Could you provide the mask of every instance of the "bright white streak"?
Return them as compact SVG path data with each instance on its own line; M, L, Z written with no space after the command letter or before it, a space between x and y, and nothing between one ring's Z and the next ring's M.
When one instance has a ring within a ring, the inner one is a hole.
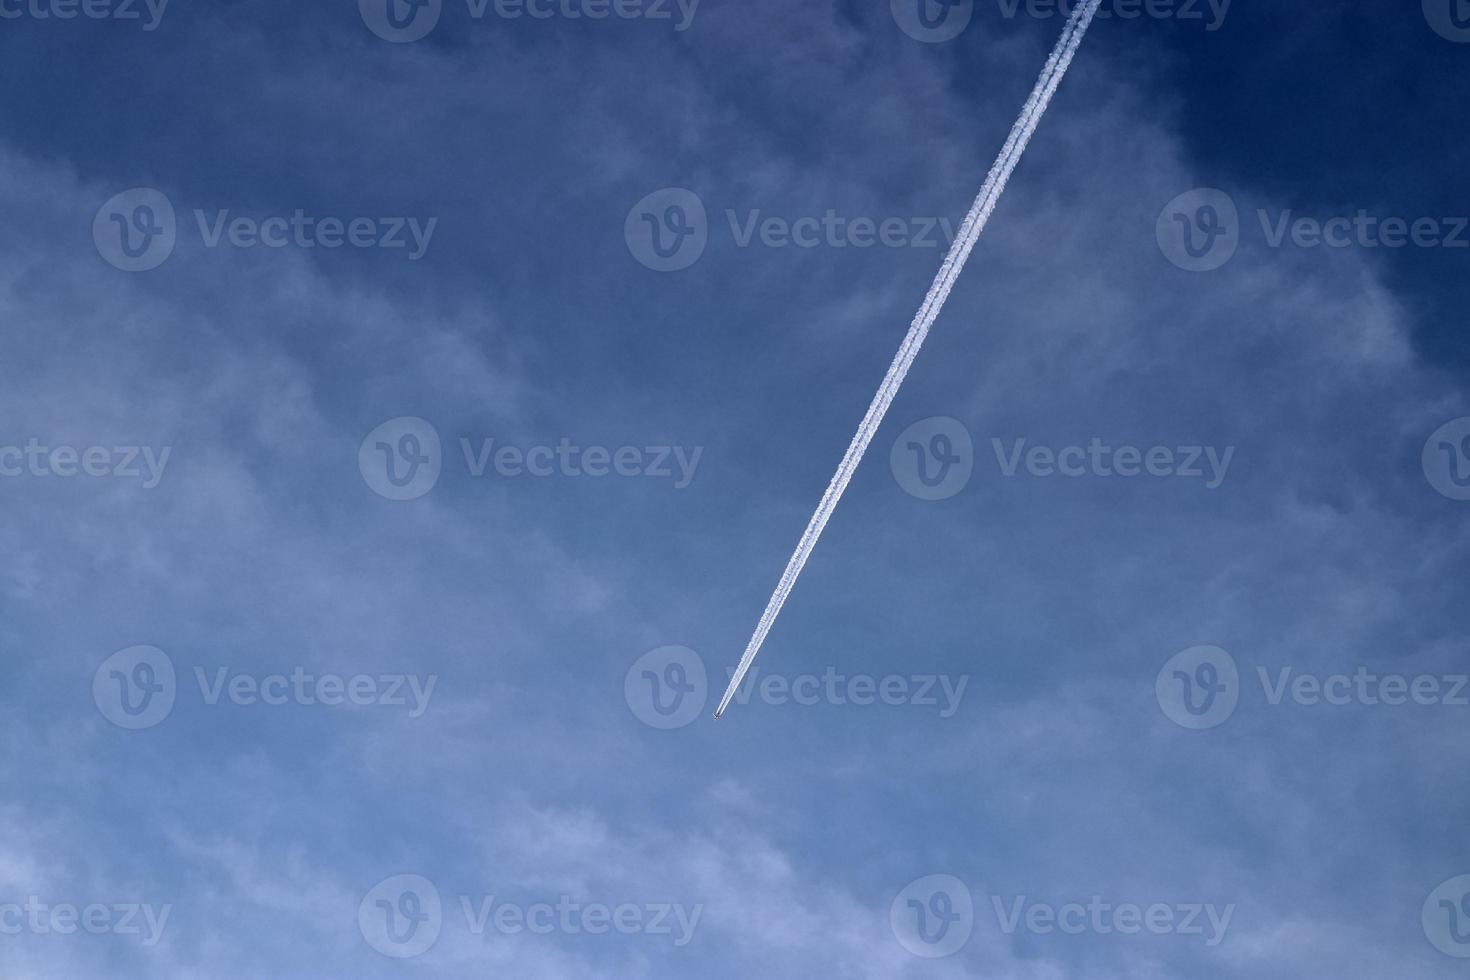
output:
M725 712L754 660L897 393L929 331L939 314L1050 102L1067 71L1102 0L1089 0L1076 6L1060 38L989 173L908 332L851 443L798 544L750 640L715 714L717 720Z

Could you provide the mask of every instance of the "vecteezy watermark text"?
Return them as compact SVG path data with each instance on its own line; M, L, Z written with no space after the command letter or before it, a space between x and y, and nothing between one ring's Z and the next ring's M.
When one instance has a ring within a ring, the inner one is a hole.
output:
M564 436L557 443L523 446L502 444L494 437L460 437L459 446L468 477L479 480L493 475L502 479L593 478L648 478L667 481L676 489L685 489L693 482L705 448L665 445L584 446ZM359 471L370 489L389 500L404 501L422 497L435 487L444 466L442 443L434 425L419 417L399 417L379 425L359 444Z
M597 478L610 476L672 479L675 490L690 486L703 453L703 447L661 446L583 447L564 437L555 445L537 445L524 448L511 445L496 446L495 438L481 438L477 445L467 438L461 438L460 443L469 475L483 478L492 467L496 475L505 478L528 476L537 478L586 476Z
M234 215L229 209L193 210L193 223L201 243L206 249L277 250L289 248L334 250L340 248L402 250L409 261L417 261L427 255L438 218L357 216L348 218L310 215L298 208L287 215L261 217ZM93 221L94 244L105 261L122 271L141 272L158 268L173 254L181 231L172 202L159 190L144 187L131 189L114 196L99 209Z
M150 903L92 903L81 905L70 903L47 903L32 894L22 903L0 901L0 935L73 935L79 932L94 935L141 936L143 947L155 947L162 938L173 906L167 903L156 907Z
M1470 677L1466 674L1429 674L1409 675L1393 673L1380 674L1365 666L1359 666L1352 674L1338 673L1324 675L1297 671L1290 665L1273 670L1258 665L1256 672L1267 703L1275 707L1287 700L1302 706L1325 705L1331 706L1366 705L1402 706L1407 705L1465 707L1470 705L1466 692Z
M1098 20L1136 20L1140 19L1167 20L1202 23L1207 32L1214 32L1223 27L1234 0L1104 0L1095 15ZM1086 0L996 0L1003 16L1011 20L1022 14L1034 18L1070 17L1075 7Z
M70 478L75 477L133 479L141 480L144 489L155 489L161 481L173 447L125 446L101 446L79 447L69 445L49 446L32 436L23 447L15 445L0 446L0 477Z
M842 215L830 208L820 215L779 216L767 214L760 209L726 210L724 214L731 240L739 248L797 249L834 248L948 248L956 236L952 220L938 217L880 217ZM655 271L670 272L689 268L699 260L707 247L712 231L704 202L695 192L682 188L665 188L643 197L625 218L624 237L630 252L639 263Z
M294 705L335 707L344 705L406 707L408 718L420 718L426 711L438 680L437 675L383 674L379 675L357 674L346 676L333 673L313 674L298 666L289 674L277 673L262 675L238 672L228 667L219 667L208 673L201 667L194 667L194 675L204 703L213 707L223 700L238 706L273 706Z
M1315 673L1289 665L1272 668L1257 666L1254 672L1265 704L1271 708L1286 705L1311 708L1372 707L1470 707L1470 673L1389 673L1360 664L1350 672ZM1239 668L1232 654L1216 646L1195 646L1172 656L1155 677L1156 698L1163 713L1181 727L1199 730L1217 727L1233 716L1244 692Z
M822 674L803 674L792 677L774 673L762 676L760 666L753 666L737 691L734 702L745 706L754 696L762 703L774 706L788 705L811 706L822 704L837 706L859 706L880 705L937 708L939 717L949 719L957 712L969 681L968 674L954 678L946 674L887 675L880 677L864 674L845 675L829 665ZM728 677L733 678L735 668L727 668Z
M1205 489L1214 491L1224 483L1237 448L1195 444L1139 446L1114 444L1095 436L1086 443L1055 446L1032 444L1024 437L989 440L1000 477L1011 478L1024 474L1033 478L1174 478L1201 481ZM970 481L975 465L975 447L969 429L959 420L939 415L911 424L898 435L890 451L890 467L896 481L907 493L924 500L943 500L958 494Z
M483 893L478 895L460 894L454 904L462 918L466 932L471 936L564 935L640 935L671 942L676 949L686 947L693 939L704 910L703 903L690 905L680 902L589 902L564 893L552 900L518 902ZM358 910L359 928L369 947L390 958L405 959L423 955L437 942L446 924L445 901L432 881L420 875L396 875L377 884L363 897Z
M1023 931L1038 935L1057 933L1069 935L1134 935L1138 934L1200 936L1207 947L1216 947L1223 941L1236 908L1234 903L1219 907L1212 903L1152 903L1145 905L1128 902L1113 903L1098 895L1091 896L1086 903L1068 902L1058 905L1034 901L1023 895L1004 900L998 895L992 895L991 902L1000 930L1008 936Z
M890 10L896 24L909 36L924 43L941 43L953 40L966 30L974 16L976 0L890 0ZM1104 0L1095 15L1098 19L1136 20L1140 19L1167 20L1203 24L1207 32L1216 32L1223 26L1233 0ZM1034 18L1072 17L1077 5L1086 0L994 0L1001 17L1013 19L1023 15Z
M968 675L918 674L876 676L862 673L847 674L830 665L820 674L808 673L791 676L773 673L763 674L760 667L753 667L737 690L735 702L744 705L755 699L770 706L909 706L935 711L944 720L956 715L970 679ZM640 656L625 673L624 698L635 717L651 727L665 730L682 728L692 723L705 708L709 693L708 674L703 658L691 648L676 645L657 648ZM733 677L734 667L728 667L727 675Z
M1056 448L1040 445L1027 447L1027 439L1017 438L1007 443L998 438L990 440L1000 471L1006 477L1015 477L1024 465L1025 472L1034 477L1168 477L1204 480L1205 489L1216 490L1223 483L1235 451L1234 445L1221 449L1201 445L1139 447L1126 445L1114 447L1095 437L1085 446L1073 445Z
M475 22L483 21L490 14L504 20L564 21L643 20L655 23L672 23L674 31L681 33L691 28L701 0L465 0L466 13ZM410 43L427 37L439 23L444 9L444 0L359 0L359 10L364 23L376 36L392 43Z
M145 32L152 32L159 27L170 0L0 0L0 20L73 20L79 16L91 20L138 21Z
M1301 215L1292 209L1259 209L1255 211L1261 242L1270 249L1386 249L1417 248L1470 249L1470 216L1382 216L1360 208L1354 214L1319 217ZM1156 223L1156 237L1160 250L1172 264L1188 271L1203 272L1218 269L1234 257L1250 225L1242 221L1233 197L1216 188L1201 188L1182 193L1163 208Z
M409 718L418 719L428 710L439 676L393 673L344 675L330 672L315 672L299 665L287 672L253 673L222 666L209 669L198 665L192 670L202 704L211 707L226 703L240 707L277 707L289 705L331 708L346 706L405 709ZM94 702L104 718L123 729L140 730L157 726L171 714L181 691L173 660L161 649L147 645L125 648L108 657L94 672L92 691Z
M1000 933L1008 936L1021 932L1043 936L1058 933L1066 935L1129 936L1137 934L1199 936L1209 948L1223 942L1237 906L1231 904L1160 902L1143 903L1110 901L1095 893L1085 901L1071 901L1055 904L1033 900L1025 895L1002 896L994 893L988 897ZM968 943L976 924L976 901L967 883L952 874L933 874L915 880L899 891L890 906L890 926L898 942L912 954L926 958L941 958L955 954Z

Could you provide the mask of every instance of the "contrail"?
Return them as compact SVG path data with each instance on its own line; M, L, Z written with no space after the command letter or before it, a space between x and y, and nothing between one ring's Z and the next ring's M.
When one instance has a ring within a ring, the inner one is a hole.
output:
M938 317L954 285L1080 45L1102 0L1088 0L1077 5L975 200L852 441L797 546L753 634L715 714L717 720L726 711L760 649L907 374L930 329Z

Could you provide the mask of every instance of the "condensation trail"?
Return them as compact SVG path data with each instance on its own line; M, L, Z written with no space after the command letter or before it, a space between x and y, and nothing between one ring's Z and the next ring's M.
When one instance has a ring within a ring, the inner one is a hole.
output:
M1102 0L1089 0L1075 7L1060 38L989 173L851 443L798 544L750 640L714 717L720 718L733 699L883 419L1004 190L1009 179L1071 63Z

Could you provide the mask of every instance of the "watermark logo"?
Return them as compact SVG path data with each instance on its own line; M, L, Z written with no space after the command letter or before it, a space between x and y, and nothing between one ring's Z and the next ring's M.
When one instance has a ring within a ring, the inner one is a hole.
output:
M505 901L493 894L460 894L451 897L459 912L467 934L474 937L533 935L605 935L611 933L669 938L677 949L690 944L704 911L704 905L664 902L586 902L565 893L554 900L523 903ZM370 947L386 956L403 960L423 955L437 942L445 926L453 924L436 885L422 876L405 874L389 878L373 888L363 899L358 908L359 929Z
M1444 38L1459 43L1470 43L1470 0L1422 0L1424 16L1431 27Z
M957 232L952 221L946 217L849 216L829 207L822 215L808 214L794 217L770 214L758 208L741 211L727 207L722 214L731 240L736 248L794 249L809 250L823 247L836 249L901 248L950 248ZM714 231L703 200L687 189L668 188L642 198L627 215L624 231L629 250L640 263L657 271L679 271L693 265L703 254Z
M420 719L428 709L439 678L437 674L422 675L396 673L343 675L311 672L299 665L290 671L258 675L222 666L210 671L197 665L192 669L202 703L210 708L226 703L242 707L295 705L304 707L375 706L406 709L409 719ZM93 697L102 715L120 727L134 730L156 726L170 715L181 692L173 662L163 651L151 646L137 646L117 652L107 659L93 675Z
M969 483L974 469L974 447L970 432L962 422L953 418L939 416L925 419L908 426L895 440L890 453L890 468L899 486L912 496L923 500L936 501L950 498L961 492Z
M114 267L127 272L142 272L152 270L163 264L173 253L177 238L177 223L173 205L163 193L153 188L140 187L121 192L110 199L98 210L93 223L94 243L101 257Z
M969 26L974 14L974 0L890 0L890 7L895 23L910 37L923 43L940 43L952 40L957 37Z
M702 256L708 244L709 228L707 213L701 197L686 188L671 187L656 191L644 197L630 210L625 221L625 239L633 257L649 269L661 272L672 272L689 268Z
M371 948L385 956L397 959L413 958L424 954L437 942L444 924L441 896L433 883L420 875L404 874L385 879L368 892L359 905L358 924L364 939Z
M974 927L974 910L973 897L966 883L950 874L934 874L915 880L899 892L890 906L890 926L898 942L909 952L919 957L936 959L953 955L968 943Z
M263 218L234 214L228 209L192 209L192 226L205 249L336 249L340 248L402 250L411 263L426 256L438 223L438 218L357 216L348 218L308 215L303 209ZM180 226L170 200L153 188L136 188L112 197L98 212L93 221L93 239L99 253L110 265L127 272L145 272L161 266L173 253L180 234L189 226Z
M464 435L458 439L467 477L476 480L498 477L504 479L593 478L641 478L665 480L676 490L686 490L693 482L705 451L703 446L649 445L581 445L564 436L554 444L513 445L493 437L471 438ZM359 469L370 489L391 500L413 500L426 494L437 484L444 463L439 435L431 423L413 416L389 420L369 434L359 446Z
M1234 256L1240 243L1240 225L1238 211L1232 197L1220 189L1203 188L1185 192L1169 202L1161 212L1156 223L1156 238L1162 254L1176 266L1187 271L1204 272L1220 268Z
M481 22L491 15L504 20L528 18L532 20L599 21L614 17L626 21L671 22L676 33L682 33L692 27L701 0L465 0L465 11L471 22ZM436 28L442 14L443 0L358 0L363 21L375 35L390 42L407 43L421 40Z
M399 417L382 423L365 437L360 446L358 455L359 469L368 487L384 498L396 501L408 501L424 496L436 485L442 471L442 448L437 430L429 422L417 417Z
M1020 932L1036 935L1120 935L1199 936L1208 948L1223 943L1236 910L1236 904L1115 902L1094 894L1086 901L1069 901L1058 905L1021 895L988 895L999 934L1013 936ZM928 958L948 957L961 949L971 937L976 921L973 895L965 883L952 875L938 874L918 879L900 892L890 907L890 924L901 945L915 955Z
M1430 485L1444 497L1460 501L1470 500L1470 417L1463 417L1447 423L1435 431L1425 443L1421 458L1423 470Z
M1421 909L1421 923L1426 937L1434 947L1447 956L1463 959L1470 958L1470 875L1461 875L1443 882L1428 895Z
M636 660L625 675L624 697L634 716L652 728L670 730L686 727L698 717L705 707L708 695L708 682L705 664L697 652L682 646L666 646L649 651Z
M1351 216L1345 214L1322 218L1297 214L1293 209L1255 209L1262 244L1269 249L1397 249L1408 247L1431 249L1470 249L1470 216L1382 217L1361 209ZM1162 252L1176 267L1202 273L1220 268L1235 255L1246 230L1234 201L1221 190L1199 189L1183 193L1162 210L1155 232Z
M792 676L765 672L757 665L748 672L732 697L735 704L745 705L754 700L769 706L908 707L932 710L942 719L954 718L960 708L971 677L926 673L899 675L847 674L830 665L821 673L805 673ZM653 650L636 660L625 675L625 699L635 716L652 727L663 729L683 728L694 721L706 705L708 690L707 668L702 658L688 647L672 646ZM733 679L735 667L726 667L727 677Z
M1221 725L1233 715L1240 699L1240 682L1238 668L1234 659L1227 651L1215 646L1196 646L1175 654L1157 674L1155 688L1157 701L1165 716L1182 727L1194 730L1207 730Z
M120 650L106 659L95 672L93 680L93 699L101 714L114 725L127 730L140 730L154 727L166 719L173 710L177 694L177 681L173 661L161 650L152 646L141 645Z
M443 0L359 0L359 8L362 19L369 30L381 39L394 43L410 43L424 38L436 27L442 14Z
M1470 674L1381 674L1361 664L1352 673L1340 672L1328 674L1300 671L1290 665L1273 668L1257 665L1255 671L1265 707L1298 706L1312 709L1353 707L1470 707ZM1230 718L1246 690L1233 658L1217 647L1196 647L1177 654L1156 677L1156 695L1165 714L1181 726L1193 729L1214 728Z
M1003 439L995 436L989 440L998 475L1006 479L1027 476L1033 478L1169 478L1200 481L1205 490L1214 491L1223 486L1238 447L1191 444L1146 446L1110 443L1097 436L1084 443L1055 445L1033 444L1026 438ZM971 479L975 462L973 439L967 427L955 418L935 417L913 424L898 436L890 450L890 468L898 484L909 494L925 500L943 500L961 492Z

